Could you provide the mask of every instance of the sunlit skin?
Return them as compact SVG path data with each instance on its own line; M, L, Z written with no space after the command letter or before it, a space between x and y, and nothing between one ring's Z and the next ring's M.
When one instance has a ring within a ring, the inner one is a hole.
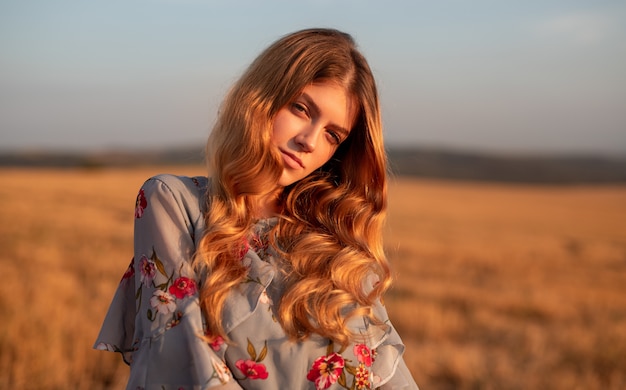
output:
M274 119L273 125L272 142L278 149L282 157L284 166L283 171L278 183L280 188L297 182L325 164L333 155L339 146L348 136L356 119L356 111L353 99L349 95L343 86L331 82L309 84L305 87L295 99L279 110ZM274 209L273 201L269 197L262 208L262 215Z

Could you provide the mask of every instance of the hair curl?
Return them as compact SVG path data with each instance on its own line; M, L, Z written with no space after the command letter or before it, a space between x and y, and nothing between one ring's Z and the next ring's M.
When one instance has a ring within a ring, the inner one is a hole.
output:
M355 336L347 328L347 322L352 316L364 315L377 322L371 310L372 304L381 297L391 283L389 267L383 250L382 230L386 209L386 162L377 89L371 70L350 35L331 29L307 29L282 37L257 57L227 95L207 144L207 156L211 179L207 198L206 229L195 258L195 264L206 276L202 284L200 302L206 319L209 337L226 336L221 322L224 302L231 289L246 277L246 269L239 260L239 251L255 219L254 211L259 198L275 190L283 169L281 157L271 143L272 125L276 113L293 99L308 85L318 82L334 82L344 87L358 106L357 120L349 135L326 164L303 179L285 188L280 198L282 214L271 235L275 247L285 258L284 270L287 283L277 311L280 324L291 339L300 340L316 333L345 345ZM370 292L363 288L363 281L374 273L379 281Z

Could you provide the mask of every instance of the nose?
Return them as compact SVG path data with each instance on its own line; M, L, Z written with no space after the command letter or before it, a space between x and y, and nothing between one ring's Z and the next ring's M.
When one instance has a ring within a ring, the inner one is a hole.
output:
M298 133L294 139L297 145L305 152L312 152L316 149L319 136L321 132L316 126L309 126Z

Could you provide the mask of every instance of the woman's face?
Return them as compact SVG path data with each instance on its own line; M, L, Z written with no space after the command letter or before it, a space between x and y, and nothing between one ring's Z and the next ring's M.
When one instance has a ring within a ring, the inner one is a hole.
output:
M284 165L283 172L279 181L279 186L286 186L295 183L323 165L331 158L341 142L347 138L356 118L355 104L344 88L334 83L326 82L311 84L304 88L296 98L278 111L273 123L272 143L277 147L281 154Z

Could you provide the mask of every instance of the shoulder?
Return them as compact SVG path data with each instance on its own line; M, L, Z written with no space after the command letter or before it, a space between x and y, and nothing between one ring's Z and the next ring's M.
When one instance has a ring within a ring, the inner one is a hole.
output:
M142 186L141 190L146 196L151 195L162 195L171 196L178 200L182 200L190 198L198 200L204 196L206 192L208 181L206 177L197 176L193 177L181 176L169 174L159 174L146 180Z
M161 174L148 178L144 184L144 187L152 183L159 184L164 188L176 194L177 193L186 192L198 194L206 192L208 181L207 177L198 176L192 177L169 174Z
M193 177L173 175L174 174L159 174L148 179L144 182L139 192L137 199L137 207L141 208L143 204L147 205L157 203L164 207L175 207L189 215L201 214L204 210L205 206L206 192L208 184L208 178L199 176Z

